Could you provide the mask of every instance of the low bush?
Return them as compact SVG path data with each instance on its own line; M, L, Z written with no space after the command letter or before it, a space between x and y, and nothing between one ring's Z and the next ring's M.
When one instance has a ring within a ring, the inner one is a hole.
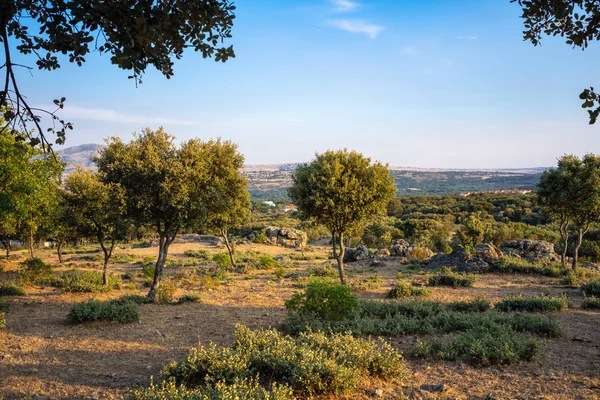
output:
M246 379L236 379L231 383L218 382L213 384L207 384L200 388L189 388L184 385L177 385L174 379L164 381L159 385L151 383L149 387L133 390L124 398L127 400L163 400L167 399L180 400L223 400L227 399L254 400L287 400L294 399L293 391L288 385L279 385L276 383L268 390L260 386L257 379L253 378Z
M153 279L153 278L155 274L155 265L152 263L146 263L142 268L142 276L149 279Z
M279 265L275 268L273 275L274 273L274 279L277 280L282 280L284 277L285 273L285 269L283 266Z
M462 360L474 365L499 365L508 364L522 360L530 360L539 352L540 346L539 341L529 335L517 332L506 326L495 326L491 328L476 328L463 334L447 340L437 339L432 339L426 342L418 341L417 348L412 352L413 356L424 358L437 358L450 361Z
M139 305L152 303L152 299L151 301L147 296L137 295L126 295L114 300L112 300L112 302L124 304L127 303L133 303Z
M506 273L511 273L532 274L553 277L558 277L567 275L568 271L561 264L553 262L550 263L541 261L529 261L516 257L506 255L503 260L503 263L494 268L496 271Z
M443 267L438 273L434 275L429 278L428 283L431 286L440 286L463 287L472 287L477 277L472 274L462 273L456 272L451 269L447 267Z
M130 273L123 273L125 274L121 274L121 276L120 276L122 280L129 280L133 279L133 275Z
M581 305L582 310L583 309L593 309L600 310L600 298L592 297L589 297L585 298ZM0 311L2 311L1 308Z
M117 253L111 256L111 262L117 264L122 264L133 263L135 262L137 258L138 257L133 254L129 253Z
M564 285L575 286L579 286L583 283L596 279L600 279L600 273L592 269L580 267L575 270L569 270L564 280Z
M458 301L447 304L447 310L455 312L464 312L468 313L479 312L485 312L489 310L491 306L490 301L485 299L479 298L474 300L468 301Z
M310 261L321 260L325 260L328 258L324 255L316 254L309 254L302 252L304 253L297 254L299 253L292 253L288 254L288 256L291 260L300 261Z
M171 281L163 280L160 284L156 294L156 301L160 304L166 304L173 303L176 290L175 283Z
M285 306L288 311L306 315L311 315L327 321L343 320L351 318L357 313L359 304L358 298L352 294L348 286L340 284L332 284L316 281L308 284L304 293L296 292L291 299L285 302Z
M394 286L387 294L385 297L395 299L410 297L426 297L431 295L431 289L415 286L410 282L400 279Z
M271 255L263 255L258 258L258 263L257 268L260 269L271 269L276 267L277 266L277 262L275 261Z
M600 297L600 278L595 278L586 283L581 284L581 288L585 296L596 297Z
M22 288L15 285L0 285L0 296L25 296L26 294Z
M377 342L353 337L351 334L337 334L327 335L322 332L314 332L302 333L296 338L285 336L275 330L252 331L244 326L237 325L235 335L235 342L232 348L220 348L216 346L193 348L186 361L169 363L163 370L163 375L167 380L171 378L177 383L184 383L189 386L201 386L217 382L232 384L241 379L248 379L257 376L259 381L290 385L297 392L311 397L319 394L339 396L355 390L363 377L368 376L384 379L403 377L404 365L401 355L388 344L382 341Z
M541 296L539 297L534 296L532 297L519 296L515 297L507 298L495 304L494 309L499 311L506 312L516 311L535 312L558 311L568 308L569 304L568 300L566 296L558 297Z
M325 277L338 278L339 274L338 270L330 265L326 264L322 265L318 265L307 269L307 271L310 276Z
M95 293L104 292L108 292L114 289L119 289L121 286L121 280L111 275L108 276L108 285L103 285L103 278L102 274L94 271L81 271L73 270L73 271L62 273L58 276L51 279L50 284L55 287L59 288L64 292Z
M185 256L190 257L196 258L202 260L209 260L210 256L208 252L204 250L186 250L184 253Z
M9 312L11 307L9 303L1 301L0 302L0 312L3 313L7 313Z
M354 290L359 291L364 291L376 289L380 287L383 282L382 278L376 275L374 276L368 277L352 281L350 285Z
M216 262L218 267L221 268L227 268L231 266L231 260L229 254L225 253L218 253L213 256L212 261Z
M0 312L0 329L4 329L6 325L5 314L4 312Z
M23 283L29 284L34 283L43 282L52 277L52 273L53 271L52 266L44 262L38 258L33 258L27 260L20 263L21 267L20 272L20 278Z
M101 302L93 300L86 301L88 302L77 303L73 305L67 317L67 321L71 323L82 323L92 321L106 321L124 323L139 322L139 315L135 302L123 302L119 300L106 302Z
M201 296L198 294L187 294L182 296L178 299L177 303L180 304L192 302L193 303L202 301L201 300Z

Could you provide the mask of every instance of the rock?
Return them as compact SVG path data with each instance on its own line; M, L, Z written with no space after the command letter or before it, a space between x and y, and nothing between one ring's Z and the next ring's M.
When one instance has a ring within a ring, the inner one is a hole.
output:
M531 261L539 260L547 262L556 261L560 261L560 256L555 253L554 246L553 244L545 241L529 240L524 240L520 241L514 240L503 242L503 244L499 247L504 254L519 257Z
M476 246L475 245L475 249L477 256L487 263L493 265L497 265L502 263L504 255L500 249L493 244L489 243L483 243Z
M254 231L250 231L243 237L247 240L251 242L253 242L257 235Z
M434 255L426 266L429 269L440 269L443 267L452 267L461 272L485 272L491 269L490 265L478 256L472 257L466 253L463 247L458 247L453 250L451 254L440 254Z
M390 249L390 254L394 256L397 256L406 257L408 249L409 249L410 245L408 242L403 239L399 239L394 242Z
M377 258L382 258L389 257L390 255L390 251L387 249L381 249L379 250L378 250L372 255Z
M445 391L446 389L445 384L432 385L428 384L424 384L419 388L422 390L434 393L440 393Z
M343 261L346 263L360 261L365 260L371 258L371 254L365 245L359 245L356 249L350 248L345 248L345 251Z
M304 249L307 243L308 238L306 233L298 229L283 227L279 228L271 226L265 226L265 234L268 243L275 245L280 245L286 247L300 249Z
M385 267L386 265L387 264L383 261L379 259L373 259L369 264L370 267Z
M352 262L356 261L355 256L355 249L351 248L345 248L345 250L343 260L344 263Z
M374 397L378 397L379 398L383 397L383 393L384 394L382 389L378 388L374 390L373 395Z

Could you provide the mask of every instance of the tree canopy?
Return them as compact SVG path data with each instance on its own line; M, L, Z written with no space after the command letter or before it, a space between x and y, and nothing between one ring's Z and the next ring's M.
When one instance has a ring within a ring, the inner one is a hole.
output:
M529 41L535 46L540 45L543 35L565 37L566 44L585 50L591 42L600 40L600 3L596 0L548 0L544 1L530 0L510 0L519 4L522 9L521 17L524 21L524 29L523 34L524 40ZM589 124L595 124L600 113L600 95L595 92L594 87L581 91L580 99L584 101L581 108L588 108Z
M372 164L370 159L357 152L345 150L329 151L317 155L313 162L300 165L293 175L293 183L289 190L289 196L297 206L302 219L312 220L327 227L332 234L334 256L337 260L341 282L345 284L345 276L343 264L344 251L344 234L362 227L371 218L386 211L388 203L395 193L394 181L387 166L377 162ZM338 254L336 243L341 247Z
M14 68L32 68L13 63L11 51L14 47L21 53L34 55L38 69L53 71L66 61L82 66L91 51L109 54L113 64L132 73L129 77L139 83L148 66L153 66L169 79L173 74L174 59L180 59L186 49L190 48L201 53L203 58L211 57L218 61L225 61L234 56L233 48L222 43L231 37L235 6L229 0L142 0L132 1L39 0L8 0L0 2L0 40L3 44L5 78L0 93L0 107L7 106L4 115L6 121L2 129L8 128L18 139L30 139L32 146L40 143L44 148L50 144L43 131L40 123L41 115L49 115L55 125L48 129L56 134L56 144L64 143L66 129L72 129L72 125L56 116L56 111L64 106L65 97L54 100L57 110L51 111L31 107L25 95L20 91ZM29 138L27 133L29 123L35 126L37 134ZM33 33L32 26L38 31Z

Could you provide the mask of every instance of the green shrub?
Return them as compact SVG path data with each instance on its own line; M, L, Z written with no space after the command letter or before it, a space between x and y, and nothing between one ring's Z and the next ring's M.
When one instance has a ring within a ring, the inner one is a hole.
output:
M150 264L145 264L142 268L142 276L146 278L153 279L155 274L155 265L152 263L148 263Z
M213 261L217 263L217 267L222 268L226 268L231 266L231 260L229 254L225 253L218 253L213 256Z
M191 257L203 260L209 260L210 257L208 252L204 250L186 250L185 252L184 250L184 255L188 257Z
M86 301L88 302L77 303L73 305L67 317L67 321L71 323L82 323L90 321L106 321L124 323L139 322L139 315L137 309L136 304L132 302L124 302L118 301L101 302L93 300Z
M460 273L452 271L450 268L444 267L436 274L430 277L428 282L430 286L440 286L463 287L471 287L476 280L476 278L473 274Z
M415 297L426 297L431 295L431 290L427 288L415 286L410 282L400 279L392 289L387 293L386 297L389 298L396 299L414 296Z
M44 262L38 258L33 258L25 261L21 262L20 279L25 283L33 283L42 282L50 278L51 278L53 270L52 271L52 266Z
M417 347L412 354L417 357L437 358L450 361L462 360L475 365L498 365L509 364L521 360L531 360L540 348L540 342L529 335L517 332L505 326L498 326L486 329L478 328L447 340L433 339L426 342L418 341Z
M0 312L0 329L4 329L6 325L5 314L4 312Z
M458 301L447 304L446 308L450 311L457 312L465 312L469 313L480 312L485 312L489 310L491 306L490 301L485 299L479 298L474 300L468 301Z
M261 269L271 269L276 267L277 266L277 262L275 261L271 255L261 255L258 259L258 268Z
M253 237L252 242L255 243L259 244L263 244L267 242L267 238L265 232L263 231L259 231L261 232L257 232L255 236Z
M4 313L8 313L9 312L11 307L9 303L1 301L0 302L0 312Z
M17 286L13 285L0 285L0 296L25 296L26 294L23 289Z
M592 297L600 297L600 278L595 278L586 283L582 284L581 286L582 292L583 290L584 295Z
M178 300L178 304L181 304L191 302L200 302L201 300L201 296L198 294L188 294L181 296Z
M327 264L323 264L325 265L318 265L307 269L308 274L311 276L324 277L328 277L335 278L339 277L339 273L338 270Z
M586 297L582 303L581 308L584 309L600 309L600 298L592 297ZM2 311L1 309L0 307L0 311Z
M532 274L553 277L558 277L567 275L568 271L561 265L557 263L551 263L540 261L528 261L517 257L506 255L503 259L503 263L495 267L498 272L511 273Z
M247 379L237 379L230 383L219 382L212 384L208 384L200 388L188 388L184 385L177 385L174 379L162 382L161 385L150 384L149 388L142 388L133 390L127 395L126 400L220 400L230 399L249 400L287 400L294 399L293 391L288 385L279 385L276 383L268 390L261 387L256 378L249 378Z
M152 303L152 299L151 301L147 296L137 295L126 295L114 300L112 300L112 302L124 304L127 303L133 303L139 305Z
M495 304L494 309L503 312L517 311L534 312L559 311L569 307L569 302L566 296L558 297L551 297L547 296L533 297L516 296L516 297L507 298Z
M376 275L374 276L368 277L357 280L352 280L351 285L352 289L359 291L363 291L376 289L380 287L383 282L382 278Z
M111 258L111 262L117 264L122 264L133 263L135 262L137 258L138 257L133 254L129 253L116 253L118 254L113 254Z
M120 276L122 280L129 280L133 279L133 275L130 273L123 273L125 274L121 274L121 276Z
M108 276L108 283L105 287L103 283L103 278L102 274L94 271L81 271L73 270L73 271L62 273L58 276L51 279L50 284L55 287L59 288L64 292L94 293L103 292L108 292L114 289L119 289L121 286L121 280L111 275Z
M310 314L318 318L329 321L334 320L342 320L352 318L356 313L358 309L358 298L352 294L348 286L340 284L330 284L316 281L316 282L309 283L304 293L295 293L290 300L286 301L285 304L287 310L303 314Z
M284 278L285 273L285 269L283 266L279 265L275 268L274 274L274 278L277 280L280 280Z
M221 382L231 384L239 380L258 376L259 381L288 384L298 392L310 397L320 394L339 396L355 390L363 376L369 376L386 379L403 377L404 366L402 358L388 343L355 338L350 334L334 334L329 336L321 332L302 333L295 339L284 335L275 330L253 331L239 324L236 329L234 346L230 348L200 347L193 349L187 359L179 363L173 362L163 368L163 376L168 379L173 378L178 383L195 386Z

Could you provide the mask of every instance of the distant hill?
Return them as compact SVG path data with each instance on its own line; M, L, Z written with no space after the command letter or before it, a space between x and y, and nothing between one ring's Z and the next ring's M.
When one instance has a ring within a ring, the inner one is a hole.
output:
M390 167L395 180L398 195L435 195L514 190L525 191L534 190L542 172L548 168L542 167L503 169L450 169L399 167ZM299 163L281 164L247 165L243 167L242 172L247 178L249 183L249 190L253 199L260 200L272 200L283 199L287 197L287 188L292 184L291 175ZM72 172L77 165L94 169L93 158L104 145L95 144L85 144L60 150L56 152L68 164L65 174Z

